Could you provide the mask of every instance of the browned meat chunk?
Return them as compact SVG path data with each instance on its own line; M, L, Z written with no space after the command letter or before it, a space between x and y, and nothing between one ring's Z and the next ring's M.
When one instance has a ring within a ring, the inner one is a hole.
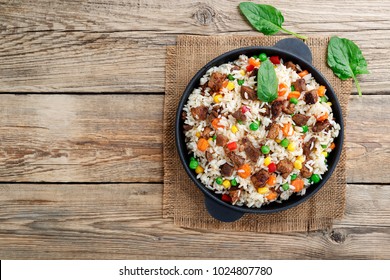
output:
M257 100L257 95L255 91L255 90L250 87L246 86L241 86L241 96L243 99L256 100Z
M314 90L309 91L304 94L304 100L306 103L307 104L315 104L318 100L318 95L317 90L314 89Z
M295 111L295 104L288 102L290 101L285 100L283 104L282 111L287 114L293 114Z
M260 188L265 186L266 183L270 176L270 175L267 171L262 169L251 176L251 180L253 184L256 188Z
M255 81L257 79L258 69L259 68L255 68L251 73L249 76L250 77L254 76L255 78L256 76Z
M293 170L294 168L293 163L286 159L282 159L277 165L277 169L281 174L282 172L282 177L286 179Z
M302 164L302 169L300 171L301 176L304 178L310 178L312 176L312 172L304 165L306 164Z
M292 119L295 123L296 125L301 126L306 125L307 121L311 118L310 117L302 114L295 114L292 118Z
M191 108L191 113L195 119L200 120L206 120L208 112L208 108L207 107L202 105L202 106L197 107L193 108Z
M225 136L221 134L219 134L218 136L217 134L216 140L216 144L217 146L221 146L222 147L226 145L228 141L228 138Z
M269 131L267 135L267 138L273 139L278 138L276 137L280 134L279 133L280 128L278 124L274 123L272 123L269 129Z
M265 105L263 108L265 109L265 112L264 113L260 113L260 115L264 116L269 117L271 113L270 110L269 106Z
M235 70L239 70L242 68L240 66L236 65L235 65L231 68L231 72Z
M209 162L211 162L213 160L213 156L211 152L207 151L205 153L206 160Z
M326 129L330 127L331 125L328 119L327 119L323 121L317 121L315 125L313 126L312 131L315 132L319 132Z
M297 67L296 66L292 61L289 61L285 64L286 68L290 68L294 71L297 71Z
M315 140L315 138L313 137L311 138L307 142L303 144L303 153L306 157L307 158L308 158L312 149L312 144Z
M276 100L272 102L271 107L272 118L274 119L278 117L281 114L283 106L283 101L277 100Z
M241 189L240 189L236 187L231 187L229 190L229 194L232 199L232 204L234 204L238 201L241 194Z
M216 117L217 119L219 114L218 111L213 109L210 113L208 117L208 121L211 123Z
M228 152L227 155L228 158L230 159L234 166L238 168L244 164L245 160L244 158L238 155L233 152Z
M181 119L184 120L187 118L187 114L184 110L181 115Z
M306 81L303 79L297 79L296 81L292 83L293 87L294 85L295 91L301 92L306 90Z
M247 157L253 162L257 162L258 159L260 155L260 153L259 149L256 149L250 141L246 138L245 138L242 140L244 145L244 150L246 154Z
M246 121L246 117L244 113L243 114L241 109L240 109L238 110L232 114L233 117L240 121Z
M210 127L205 127L202 133L202 137L208 139L210 136L210 134L212 130Z
M229 177L232 176L234 169L234 167L227 163L226 163L222 165L220 169L221 175L225 177Z
M183 130L186 131L188 131L193 128L193 126L186 124L183 125Z
M210 87L212 91L216 92L220 90L222 87L223 83L226 78L226 74L224 74L217 72L213 72L215 73L212 73L208 82L208 86Z

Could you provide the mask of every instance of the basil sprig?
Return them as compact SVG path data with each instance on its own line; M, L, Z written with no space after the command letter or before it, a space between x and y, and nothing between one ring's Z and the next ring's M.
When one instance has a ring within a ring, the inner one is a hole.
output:
M242 2L238 5L242 13L247 19L252 26L258 31L266 35L271 35L276 33L280 31L293 35L301 39L307 39L307 37L293 32L285 29L282 26L284 19L283 15L279 10L274 7L270 5L261 4L257 4L250 2Z
M278 94L277 95L278 89L278 81L274 67L274 65L267 59L266 61L262 62L259 68L257 76L257 96L261 101L270 103L277 98Z
M345 38L340 38L335 36L330 39L328 46L327 62L329 66L337 77L339 77L341 80L345 80L349 78L353 78L360 96L362 95L361 89L358 81L356 76L359 74L368 74L367 63L361 51L357 45L352 41Z

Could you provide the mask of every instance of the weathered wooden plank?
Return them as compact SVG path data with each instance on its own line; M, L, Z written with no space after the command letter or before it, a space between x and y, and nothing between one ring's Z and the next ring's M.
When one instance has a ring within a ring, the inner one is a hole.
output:
M352 258L363 259L382 259L390 257L390 211L388 200L390 189L388 185L377 186L349 185L347 191L347 204L345 217L334 225L333 230L306 233L266 234L216 232L174 227L172 220L161 219L162 188L161 184L79 185L0 185L1 194L0 199L0 258L55 259L84 258L103 259L156 259L208 258L249 259L309 259L313 258L338 259ZM234 238L221 238L221 234L225 236L234 235Z
M58 95L26 95L22 96L8 95L2 95L0 105L0 181L37 181L60 182L76 181L91 182L131 181L146 182L161 181L162 175L162 127L161 123L163 112L162 108L163 96L151 95L118 96Z
M196 2L188 0L159 2L154 0L133 2L113 1L62 1L26 0L0 2L0 54L2 62L0 66L0 92L72 92L76 91L91 92L162 92L164 88L165 45L174 43L177 34L198 34L203 35L226 34L248 34L257 35L244 20L237 9L238 2L228 0L222 4L218 1ZM283 11L286 19L285 27L309 35L331 35L335 34L355 40L362 49L368 61L371 74L361 77L363 92L368 93L388 93L389 81L383 77L389 76L389 20L387 15L390 10L390 1L330 1L324 2L299 0L292 5L287 5L285 1L268 1Z
M161 182L163 174L162 157L162 138L163 96L157 95L2 95L0 105L0 181L41 182ZM389 153L390 149L389 135L390 131L390 119L389 96L351 96L346 130L347 156L347 182L390 183L390 175L385 168L379 167L390 165Z

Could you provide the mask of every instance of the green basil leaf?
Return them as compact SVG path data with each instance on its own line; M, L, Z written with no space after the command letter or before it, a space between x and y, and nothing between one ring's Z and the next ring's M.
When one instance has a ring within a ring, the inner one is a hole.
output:
M354 79L359 95L362 95L361 90L356 76L359 74L368 74L367 63L361 51L357 45L352 41L345 38L340 38L335 36L330 39L328 46L327 61L329 66L332 70L336 76L343 80L350 78Z
M269 5L265 5L257 4L250 2L243 2L238 5L241 11L248 20L251 25L258 31L266 35L271 35L279 32L284 21L284 18L280 11L273 7Z
M285 29L282 26L284 19L282 12L270 5L261 4L257 4L250 2L241 2L239 5L240 10L252 26L258 31L266 35L271 35L276 33L282 31L295 36L302 39L307 39L307 37L293 32Z
M278 95L277 93L278 89L278 81L274 67L274 66L269 60L265 60L267 61L262 62L258 71L257 80L257 95L260 100L264 102L268 102L269 103L276 99Z

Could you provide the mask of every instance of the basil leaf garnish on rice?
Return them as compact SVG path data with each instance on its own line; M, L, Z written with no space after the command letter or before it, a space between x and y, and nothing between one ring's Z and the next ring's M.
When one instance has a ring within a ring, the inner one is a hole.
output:
M264 102L268 102L269 103L276 99L278 95L277 93L278 89L278 81L274 67L274 66L269 60L265 60L267 61L262 62L259 69L257 76L257 95L260 100Z

